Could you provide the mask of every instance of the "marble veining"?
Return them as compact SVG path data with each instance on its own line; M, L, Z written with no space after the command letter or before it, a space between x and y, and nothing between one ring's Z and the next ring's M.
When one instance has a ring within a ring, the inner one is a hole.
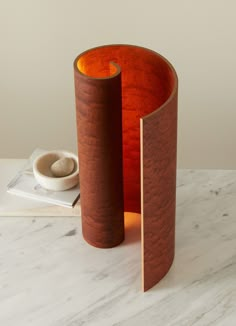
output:
M113 249L97 249L89 245L82 239L80 217L0 217L0 325L9 326L88 326L93 325L110 326L114 325L201 326L209 325L220 326L236 326L236 171L204 170L179 170L177 184L176 251L174 264L166 277L157 285L146 293L141 293L140 242L140 215L127 216L126 238L123 244Z

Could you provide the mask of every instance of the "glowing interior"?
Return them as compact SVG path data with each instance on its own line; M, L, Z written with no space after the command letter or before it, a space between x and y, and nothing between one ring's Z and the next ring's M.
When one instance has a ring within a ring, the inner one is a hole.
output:
M140 213L140 118L141 118L161 107L168 99L171 95L175 86L176 78L174 71L168 62L162 57L153 51L138 47L126 45L113 45L96 48L83 53L77 59L77 68L81 73L94 78L110 78L115 74L119 72L114 62L121 68L122 88L122 99L123 157L124 198L125 210Z
M93 62L88 61L88 60L87 56L83 56L81 57L80 57L77 63L77 67L80 72L87 76L90 76L94 78L100 78L109 77L117 73L117 66L113 63L109 61L109 62L98 61L94 60Z

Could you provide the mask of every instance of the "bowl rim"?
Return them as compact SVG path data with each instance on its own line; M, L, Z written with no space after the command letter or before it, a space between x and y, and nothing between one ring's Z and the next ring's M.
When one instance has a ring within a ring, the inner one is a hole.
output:
M52 180L58 182L65 180L67 180L72 178L79 174L79 163L78 156L72 152L71 152L64 150L50 150L52 151L47 151L47 152L40 155L33 161L33 171L34 175L35 173L42 178L44 178L48 180ZM39 171L38 166L39 161L43 160L41 159L51 154L69 154L64 157L69 157L73 158L76 162L76 169L72 174L62 177L51 177L44 174Z

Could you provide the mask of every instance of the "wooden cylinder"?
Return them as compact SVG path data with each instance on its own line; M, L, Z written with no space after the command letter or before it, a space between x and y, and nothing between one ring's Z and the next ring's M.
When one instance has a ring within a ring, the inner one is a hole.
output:
M78 145L81 196L82 226L83 235L86 241L94 246L102 248L108 248L116 246L124 240L124 217L123 194L122 153L122 118L121 95L121 76L119 68L115 66L110 68L115 70L115 74L109 78L95 78L86 76L77 69L77 59L75 62L75 83Z

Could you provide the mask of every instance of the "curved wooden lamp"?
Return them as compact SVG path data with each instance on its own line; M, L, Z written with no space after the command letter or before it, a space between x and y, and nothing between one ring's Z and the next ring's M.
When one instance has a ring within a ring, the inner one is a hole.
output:
M95 247L106 248L114 247L124 240L124 211L141 213L142 225L142 259L143 291L147 290L157 283L168 271L174 259L175 226L176 164L177 130L177 76L174 69L166 59L155 52L145 48L131 45L107 45L88 50L77 57L74 63L76 103L78 145L80 176L82 221L83 235L86 241Z

